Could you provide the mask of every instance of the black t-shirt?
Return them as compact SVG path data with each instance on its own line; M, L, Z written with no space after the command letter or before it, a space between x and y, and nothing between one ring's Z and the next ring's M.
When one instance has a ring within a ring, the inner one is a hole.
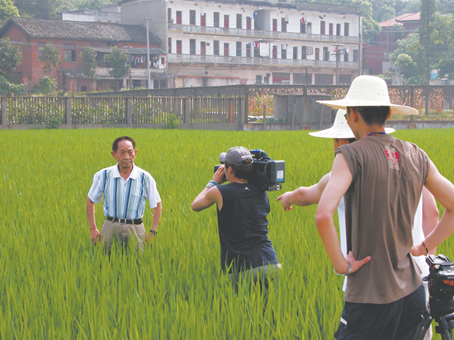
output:
M223 206L221 211L218 211L218 222L221 250L221 266L224 271L228 268L233 261L237 261L230 268L229 272L237 270L241 271L269 264L278 264L277 255L268 237L268 227L267 215L270 211L269 200L266 192L251 184L234 183L218 186L223 199Z

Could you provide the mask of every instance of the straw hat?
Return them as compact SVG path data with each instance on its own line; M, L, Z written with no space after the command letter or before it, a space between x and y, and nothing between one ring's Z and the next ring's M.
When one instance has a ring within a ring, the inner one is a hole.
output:
M337 112L333 125L331 128L315 132L308 133L312 136L316 137L329 138L343 139L356 138L348 125L346 120L344 116L346 114L346 110L340 109ZM396 130L392 128L385 128L386 133L392 133Z
M338 100L316 101L322 104L338 109L345 109L348 107L357 107L380 106L390 106L391 114L414 115L419 114L418 110L407 106L392 104L389 99L388 88L386 83L383 79L378 77L365 75L366 76L359 76L354 79L345 98Z

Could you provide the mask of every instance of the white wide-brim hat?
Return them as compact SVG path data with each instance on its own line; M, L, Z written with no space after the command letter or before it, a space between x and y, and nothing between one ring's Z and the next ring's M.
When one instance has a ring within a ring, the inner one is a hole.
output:
M355 138L354 134L348 125L346 120L344 116L346 114L346 110L340 108L337 112L333 125L331 128L315 132L308 133L310 135L316 137L328 138L339 139L344 139ZM395 132L395 128L385 128L385 132L389 134Z
M390 102L387 84L383 79L375 76L363 75L365 76L359 76L354 79L345 98L338 100L332 100L316 101L319 103L338 109L345 109L348 107L390 106L391 114L412 115L418 115L419 111L411 107L407 106L393 104Z

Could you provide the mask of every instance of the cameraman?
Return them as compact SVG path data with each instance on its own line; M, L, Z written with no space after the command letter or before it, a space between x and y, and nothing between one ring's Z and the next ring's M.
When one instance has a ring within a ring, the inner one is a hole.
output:
M231 274L244 273L248 277L252 276L255 282L259 274L266 280L269 270L278 270L281 266L271 242L268 237L267 218L270 208L267 193L260 188L248 182L247 178L251 175L253 168L253 158L249 150L243 147L232 147L225 156L225 162L215 173L213 178L195 199L190 208L197 212L205 209L217 203L218 223L221 251L221 267L223 271L227 271ZM229 184L219 185L227 180Z

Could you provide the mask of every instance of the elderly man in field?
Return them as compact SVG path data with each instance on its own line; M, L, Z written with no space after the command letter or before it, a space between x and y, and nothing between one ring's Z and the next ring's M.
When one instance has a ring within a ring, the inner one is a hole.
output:
M138 248L143 252L145 242L151 243L157 232L162 210L160 197L156 187L156 182L149 173L134 164L134 160L137 154L134 139L127 136L117 137L113 143L111 153L117 164L99 171L94 175L93 182L86 201L86 208L91 234L91 238L94 243L99 242L102 236L106 249L109 255L114 239L123 245L127 245L130 238L134 236ZM100 234L95 224L95 204L101 201L102 196L104 196L103 211L106 218ZM153 211L153 220L150 232L147 237L143 222L143 216L146 198Z
M387 134L384 126L391 113L408 114L418 114L417 110L406 106L396 105L390 102L386 83L380 77L360 76L353 81L345 99L320 102L334 108L347 110L346 119L357 140L351 144L342 146L337 149L330 178L321 196L315 219L316 226L336 273L349 277L344 298L345 302L340 324L335 335L337 339L413 339L425 308L425 295L419 271L411 256L425 255L454 232L454 185L440 174L426 154L414 144L402 141ZM424 185L446 209L443 217L435 228L421 243L413 245L412 227L416 210ZM343 196L345 201L348 255L344 257L341 251L333 219L334 214Z

